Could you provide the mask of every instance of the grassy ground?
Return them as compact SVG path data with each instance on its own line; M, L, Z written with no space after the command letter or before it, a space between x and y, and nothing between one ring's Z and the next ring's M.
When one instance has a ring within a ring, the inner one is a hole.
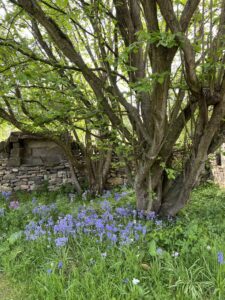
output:
M151 213L147 219L141 213L137 213L134 208L135 202L132 191L121 191L117 193L108 193L102 198L93 200L77 199L71 203L66 195L61 193L37 193L32 195L2 196L0 202L0 300L30 300L42 300L122 299L142 299L171 300L212 299L225 300L225 264L223 256L225 252L225 192L212 185L207 185L194 191L191 202L179 215L176 219L160 220Z
M9 280L2 274L0 276L0 299L3 300L13 300L26 299L22 297L26 296L20 291L21 289L21 287L18 291L18 288L13 282Z
M0 276L0 299L6 300L13 299L13 291L11 287L9 282L1 275Z

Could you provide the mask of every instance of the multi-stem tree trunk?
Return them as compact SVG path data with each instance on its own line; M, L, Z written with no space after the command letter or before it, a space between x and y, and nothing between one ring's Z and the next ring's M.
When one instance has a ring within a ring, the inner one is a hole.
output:
M154 163L148 162L143 162L140 164L136 174L135 188L137 200L137 205L138 209L146 211L153 210L160 215L164 215L174 216L182 209L190 198L190 194L204 168L210 150L217 139L222 117L225 113L225 96L223 90L220 91L222 96L219 102L215 104L214 109L209 121L206 124L200 114L199 117L195 137L193 140L192 148L188 157L185 162L182 170L174 180L168 180L166 173L162 167L157 161L157 156L155 160L157 167L154 167ZM165 162L164 168L165 168L169 155L164 156ZM171 153L172 149L168 148L166 153ZM159 154L158 161L162 159ZM221 142L221 133L219 141Z
M78 178L79 168L79 163L74 156L74 154L72 150L72 146L71 141L67 141L67 143L63 142L65 141L58 140L57 142L59 146L63 149L66 157L69 164L71 176L72 183L75 188L77 192L77 193L81 194L82 192L82 188Z
M88 189L92 195L95 195L102 194L103 190L104 190L108 174L110 169L112 158L112 149L109 145L108 149L97 149L93 144L92 138L89 132L86 132L86 145L84 151L83 150L85 162L86 174L88 181Z
M110 169L112 158L112 149L110 148L106 151L100 151L95 155L91 152L92 145L87 142L86 148L82 144L81 154L82 154L78 161L74 154L72 148L72 144L67 142L67 143L60 141L57 142L63 149L69 164L70 168L72 183L79 194L84 190L84 186L79 181L78 177L86 176L87 180L87 188L91 195L97 195L102 194L103 190L104 190L108 174ZM82 159L85 161L82 163Z
M98 195L102 194L105 188L107 179L107 175L108 175L111 163L112 150L108 150L106 154L95 160L92 160L90 157L86 158L86 165L87 169L86 169L88 180L88 188L91 194L94 195Z
M201 160L197 159L190 159L186 164L185 170L180 174L173 180L168 180L166 172L161 169L161 175L155 183L154 180L154 176L158 176L158 174L151 173L151 169L143 178L143 173L141 173L145 170L141 167L136 175L135 182L135 188L137 205L137 209L145 211L145 212L154 211L158 214L163 215L173 216L181 209L182 209L189 199L191 192L197 181L207 159L206 153L204 153L204 156Z

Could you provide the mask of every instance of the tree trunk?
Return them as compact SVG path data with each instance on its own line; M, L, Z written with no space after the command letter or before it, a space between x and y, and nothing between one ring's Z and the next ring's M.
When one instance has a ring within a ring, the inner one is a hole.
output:
M70 168L72 183L74 186L77 192L80 194L82 193L82 189L80 185L76 174L76 170L73 164L73 161L72 161L68 159L69 164Z
M137 209L142 211L146 211L150 208L152 203L151 182L150 170L147 162L141 162L139 164L135 178L135 184L134 184L136 196L136 203Z
M108 174L110 169L112 158L112 149L108 149L106 153L104 152L106 151L102 151L101 154L96 154L100 157L96 159L93 159L92 155L88 155L88 153L86 153L86 172L88 180L88 188L90 192L93 196L96 195L102 194L106 183Z
M72 183L75 188L77 192L77 193L81 194L82 193L82 189L80 185L79 181L77 177L78 170L77 167L78 163L74 157L73 153L72 152L72 147L70 143L68 145L66 144L63 145L58 143L62 148L63 149L70 167L71 177Z
M154 188L152 184L153 182L154 174L144 174L140 169L136 176L135 181L135 189L137 205L137 209L145 212L154 211L158 214L162 216L173 216L177 214L179 210L183 208L189 199L190 198L190 194L198 179L204 166L207 156L205 156L205 159L199 160L192 160L187 162L186 167L182 172L174 181L168 183L168 179L165 179L166 175L162 171L162 176L158 180L157 184ZM166 180L167 184L164 183Z
M86 146L84 151L85 161L86 174L88 181L88 188L90 192L91 195L95 196L103 193L105 186L107 178L111 164L112 158L112 148L110 145L107 150L96 147L96 146L92 139L91 133L87 130L85 137ZM101 132L99 130L99 136L101 136Z
M159 210L159 215L166 215L173 216L177 214L179 210L183 208L189 199L192 190L199 178L202 171L203 171L207 157L206 152L207 154L207 149L205 149L204 153L200 153L195 159L191 158L187 162L184 170L174 181L171 186L166 192L163 196L162 204Z

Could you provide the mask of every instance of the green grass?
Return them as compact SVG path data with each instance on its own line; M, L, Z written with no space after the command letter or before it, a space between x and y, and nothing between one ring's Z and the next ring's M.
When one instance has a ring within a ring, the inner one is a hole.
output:
M8 279L2 274L0 274L0 299L3 300L17 300L24 299L25 294L23 294L22 288L12 282L13 281Z
M33 195L19 194L18 198L20 202L20 208L15 210L8 209L4 199L0 200L0 206L5 208L5 215L0 218L0 269L1 273L0 282L0 299L27 300L49 300L124 299L187 300L198 299L207 300L225 300L225 264L219 264L217 257L219 250L225 254L225 192L212 185L207 185L197 189L193 192L192 199L186 208L181 212L176 220L172 222L165 221L162 226L157 226L151 221L141 221L142 224L146 223L148 231L140 240L124 246L118 244L112 245L107 241L97 242L93 236L82 235L77 238L71 238L66 246L58 248L44 237L34 241L26 241L22 231L30 220L36 220L32 212L34 205L31 201ZM76 214L82 199L70 204L65 194L43 193L36 196L40 204L56 202L58 210L53 217L57 219L59 215L69 213ZM112 206L122 205L128 202L133 206L135 202L133 193L117 202L111 198ZM87 206L93 206L98 212L99 206L97 198L93 203L85 202ZM135 285L132 279L139 279L139 283ZM59 261L63 264L62 268L58 268ZM162 248L162 253L158 253L157 248ZM20 291L15 297L14 291ZM179 253L177 257L172 254ZM129 222L125 218L124 223Z

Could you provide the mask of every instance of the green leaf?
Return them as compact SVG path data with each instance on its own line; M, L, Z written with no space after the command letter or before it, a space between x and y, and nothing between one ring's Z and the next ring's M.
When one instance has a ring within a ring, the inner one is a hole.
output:
M22 231L18 231L20 232L16 232L10 235L11 236L7 239L10 245L14 244L17 240L21 238L23 233Z
M157 255L156 248L156 244L155 240L152 240L149 244L149 254L152 256L156 256Z
M164 75L163 77L159 77L158 79L158 83L163 84L164 80Z

